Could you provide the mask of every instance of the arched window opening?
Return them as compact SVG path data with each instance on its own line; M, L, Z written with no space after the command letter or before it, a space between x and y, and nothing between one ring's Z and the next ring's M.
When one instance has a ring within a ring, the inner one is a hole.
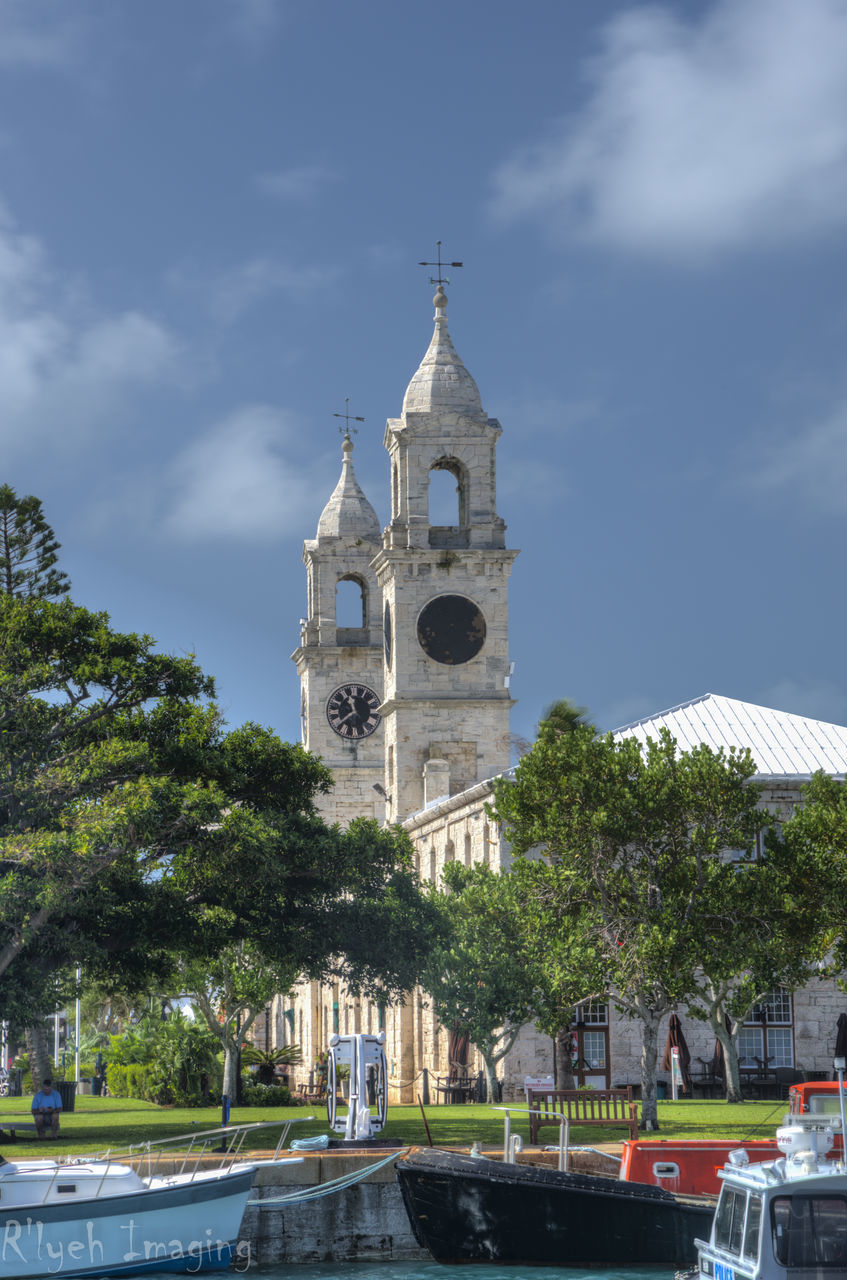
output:
M336 588L336 614L337 644L363 644L367 642L367 586L359 577L351 575L338 580Z
M466 832L464 838L464 843L465 847L464 858L465 866L470 867L472 863L472 850L470 833Z
M437 460L429 471L428 513L431 546L464 547L468 546L468 485L466 468L458 459L445 457Z

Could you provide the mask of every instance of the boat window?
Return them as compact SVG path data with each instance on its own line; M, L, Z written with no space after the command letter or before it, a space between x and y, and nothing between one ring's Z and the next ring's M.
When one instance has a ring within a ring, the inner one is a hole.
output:
M57 1193L71 1194L75 1194L77 1189L76 1184L67 1184L59 1183L57 1186Z
M811 1095L808 1101L810 1114L832 1115L840 1115L840 1103L837 1095Z
M678 1163L674 1161L666 1161L664 1162L655 1162L653 1165L653 1175L657 1178L670 1178L675 1179L680 1177L680 1168Z
M742 1253L744 1257L755 1261L758 1255L759 1238L762 1213L762 1197L754 1195L750 1195L748 1204L747 1217Z
M780 1264L789 1267L815 1267L828 1265L843 1272L847 1255L847 1197L828 1195L815 1196L795 1194L775 1198L772 1203L771 1213L774 1255Z
M717 1246L736 1254L740 1253L742 1238L746 1200L746 1191L736 1190L725 1185L721 1191L715 1218L715 1230L714 1239Z

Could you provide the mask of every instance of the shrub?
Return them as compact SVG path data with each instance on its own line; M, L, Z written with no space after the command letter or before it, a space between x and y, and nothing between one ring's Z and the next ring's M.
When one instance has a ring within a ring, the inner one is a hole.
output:
M245 1083L243 1087L243 1105L250 1106L267 1106L274 1107L291 1105L291 1096L290 1091L286 1086L280 1085L249 1084Z

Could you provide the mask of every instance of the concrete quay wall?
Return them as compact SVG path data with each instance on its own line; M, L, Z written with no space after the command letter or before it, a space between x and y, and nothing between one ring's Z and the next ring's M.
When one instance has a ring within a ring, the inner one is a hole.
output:
M414 1237L391 1162L355 1185L314 1200L282 1206L248 1206L241 1226L236 1270L282 1264L355 1261L412 1261L429 1258L429 1254L419 1247ZM376 1163L388 1153L384 1150L362 1153L328 1151L304 1153L303 1164L258 1169L251 1198L266 1199L296 1191L312 1189Z

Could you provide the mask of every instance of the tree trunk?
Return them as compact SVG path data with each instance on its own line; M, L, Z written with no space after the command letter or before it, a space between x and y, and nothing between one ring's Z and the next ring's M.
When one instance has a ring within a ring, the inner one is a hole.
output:
M482 1048L480 1048L480 1054L482 1058L486 1082L487 1102L491 1105L500 1101L500 1085L496 1075L496 1064L501 1059L493 1057Z
M572 1089L576 1088L573 1072L573 1035L568 1025L558 1031L554 1040L554 1085L556 1089Z
M657 1111L656 1082L656 1070L658 1050L658 1034L660 1022L665 1010L641 1009L640 1014L642 1025L641 1081L642 1094L641 1128L650 1131L659 1130Z
M739 1103L744 1101L741 1083L736 1040L737 1022L732 1025L731 1031L727 1030L723 1014L721 1018L712 1019L712 1027L723 1048L724 1054L725 1089L725 1100L729 1103Z
M32 1075L34 1092L38 1092L41 1088L44 1079L51 1078L53 1073L51 1056L48 1048L47 1035L45 1025L41 1022L25 1028L25 1038L29 1059L30 1070Z
M231 1105L237 1105L239 1096L239 1047L237 1041L233 1038L228 1036L223 1038L224 1050L224 1066L222 1094L230 1099Z

